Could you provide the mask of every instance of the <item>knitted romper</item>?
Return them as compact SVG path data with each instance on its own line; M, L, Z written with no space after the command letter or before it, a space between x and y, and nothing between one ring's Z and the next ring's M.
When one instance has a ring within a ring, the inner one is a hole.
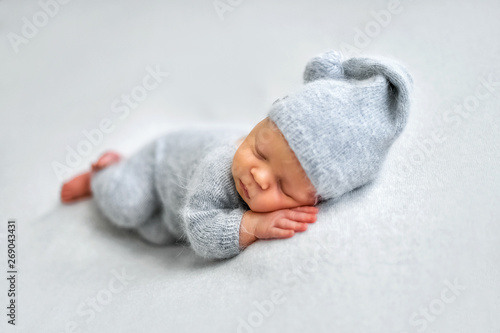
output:
M116 226L136 230L144 239L157 244L168 244L180 241L191 245L194 251L202 257L214 259L230 258L240 253L239 240L239 229L243 214L249 208L237 192L231 172L232 161L237 148L236 140L249 133L239 129L220 127L219 128L187 129L173 131L149 143L132 156L95 173L91 176L91 189L97 205L104 215Z

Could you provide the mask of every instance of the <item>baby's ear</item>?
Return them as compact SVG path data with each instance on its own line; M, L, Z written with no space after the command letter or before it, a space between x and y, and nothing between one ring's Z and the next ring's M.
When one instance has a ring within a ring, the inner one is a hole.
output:
M340 53L331 50L320 54L311 59L307 64L303 74L304 84L317 80L322 79L343 79L343 70Z

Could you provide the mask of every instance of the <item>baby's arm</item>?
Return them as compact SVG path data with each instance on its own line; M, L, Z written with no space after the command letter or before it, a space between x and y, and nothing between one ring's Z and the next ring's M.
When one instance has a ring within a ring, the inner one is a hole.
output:
M210 200L191 200L185 207L183 211L183 216L185 223L185 233L195 253L203 257L210 259L223 259L230 258L240 253L242 250L239 246L239 234L240 224L245 211L241 208L233 209L223 209L215 207L214 203Z
M246 247L258 239L287 238L292 237L295 232L306 231L307 224L315 221L318 208L309 206L305 206L265 213L258 213L246 210L239 205L238 196L230 168L234 154L234 150L223 147L220 149L212 151L199 164L188 183L185 204L181 211L185 234L194 251L202 257L213 259L223 259L233 257L238 254Z
M319 208L312 206L303 206L290 209L284 209L266 213L257 213L250 210L246 212L243 216L240 227L240 235L239 239L241 248L245 248L254 242L259 239L272 239L289 238L294 236L295 232L301 232L307 230L307 223L312 223L316 221L316 215Z

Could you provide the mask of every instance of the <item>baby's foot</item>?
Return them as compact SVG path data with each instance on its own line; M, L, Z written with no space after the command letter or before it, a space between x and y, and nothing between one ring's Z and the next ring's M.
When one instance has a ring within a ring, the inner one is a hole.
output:
M90 171L75 177L71 180L63 185L61 192L61 201L65 203L73 202L82 199L86 198L91 197L90 180Z
M118 153L110 151L105 153L101 156L97 162L92 164L92 171L95 172L100 170L112 164L114 164L120 161L121 157Z
M91 171L80 175L75 177L71 180L63 185L61 192L61 201L67 203L90 197L92 196L90 184L91 174L92 172L96 172L103 169L109 165L117 163L121 158L120 154L113 152L107 152L101 156L97 162L92 164Z

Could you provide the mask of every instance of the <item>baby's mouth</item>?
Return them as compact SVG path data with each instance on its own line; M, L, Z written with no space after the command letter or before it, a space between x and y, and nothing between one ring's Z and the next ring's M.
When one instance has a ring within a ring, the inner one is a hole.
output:
M246 187L241 180L240 178L240 186L243 190L248 200L249 199L250 199L247 188Z

